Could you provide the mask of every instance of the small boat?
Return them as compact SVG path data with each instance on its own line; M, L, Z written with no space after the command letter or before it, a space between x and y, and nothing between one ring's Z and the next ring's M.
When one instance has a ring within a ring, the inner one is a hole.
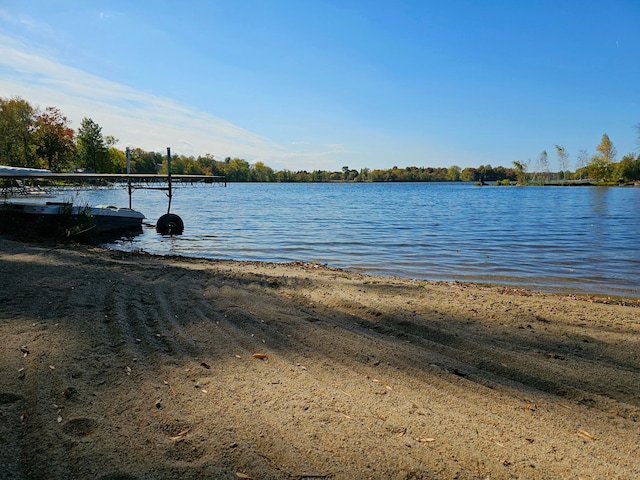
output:
M14 167L10 166L0 165L0 176L13 177L40 177L53 175L52 174L51 170L46 169L42 169L22 167Z
M144 214L138 211L129 208L117 207L109 205L98 205L90 208L91 217L95 219L96 223L96 232L100 233L105 232L125 230L130 231L142 231L142 223L145 218Z
M5 218L10 217L14 219L35 220L42 220L54 224L58 221L62 221L65 216L76 220L85 227L85 231L98 234L123 231L132 232L140 232L142 228L142 222L145 217L142 213L132 209L105 205L91 206L80 206L65 202L48 202L44 203L23 201L9 201L0 204L0 214Z
M166 214L159 218L156 227L157 232L163 235L177 235L183 233L184 223L178 215L170 213L173 183L177 181L181 184L223 184L226 188L226 177L206 175L182 175L172 176L170 147L167 147L167 176L154 173L138 174L130 174L130 148L126 149L126 174L108 174L83 172L67 173L57 173L50 170L0 165L0 200L3 196L6 203L0 203L0 233L18 229L31 233L36 226L41 234L61 231L69 237L86 233L90 235L128 231L132 233L141 233L144 216L141 212L131 209L131 196L135 188L166 190L169 202ZM39 203L15 200L15 197L23 197L50 194L46 191L70 185L94 185L98 183L111 185L113 183L128 184L129 208L119 208L108 205L89 206L81 207L66 203L53 202ZM166 183L167 186L150 187L150 183ZM33 225L27 223L29 219L35 220Z

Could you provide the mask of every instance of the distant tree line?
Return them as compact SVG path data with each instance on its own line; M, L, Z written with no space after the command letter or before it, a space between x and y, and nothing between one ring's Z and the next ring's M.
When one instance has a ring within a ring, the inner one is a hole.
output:
M616 149L605 133L592 156L585 150L579 151L575 159L575 170L569 169L570 155L561 145L555 145L558 169L551 171L548 151L543 151L535 161L514 161L511 168L482 165L476 168L461 168L455 165L448 168L436 168L411 166L403 168L379 169L364 168L358 171L345 166L339 171L277 171L259 161L253 164L239 158L215 159L213 155L193 156L172 155L172 173L225 176L228 182L443 182L452 181L512 183L535 183L583 179L602 181L640 181L640 155L628 154L616 162ZM42 112L20 97L0 98L0 165L50 169L59 172L88 171L99 173L126 173L126 156L124 151L116 147L118 140L112 136L104 135L100 126L89 117L83 118L77 131L70 127L70 122L57 107L48 107ZM166 173L167 163L163 154L135 148L130 151L130 168L132 173ZM636 127L640 148L640 123Z
M562 145L555 145L556 156L559 169L553 173L549 167L549 156L546 150L543 150L535 162L531 171L531 159L525 162L521 161L514 161L513 164L516 174L518 184L532 184L549 182L553 181L561 183L571 180L589 180L607 183L640 181L640 155L630 153L622 157L620 161L616 161L617 152L606 132L596 147L596 153L592 156L585 150L579 150L575 160L575 168L573 172L569 169L570 155ZM635 126L638 137L638 145L640 148L640 124Z

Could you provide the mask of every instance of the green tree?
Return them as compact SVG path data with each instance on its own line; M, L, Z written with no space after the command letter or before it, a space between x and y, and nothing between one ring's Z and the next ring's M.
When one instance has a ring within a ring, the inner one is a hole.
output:
M474 179L473 180L480 183L480 184L484 185L486 181L496 181L495 173L491 165L489 164L487 165L482 165L475 169Z
M274 173L273 169L267 166L262 162L258 160L250 169L250 175L251 181L262 182L271 182L274 178Z
M81 125L77 133L77 149L80 166L93 170L95 172L102 173L107 165L108 156L107 147L102 132L102 128L91 119L86 117L81 120Z
M130 152L131 163L130 167L131 169L131 173L157 173L158 169L158 165L162 165L163 159L161 154L157 152L147 152L139 148L135 148Z
M176 154L172 154L172 164L171 173L179 175L202 175L205 173L200 163L192 156L187 157L187 156ZM167 162L163 162L162 173L167 173Z
M237 158L233 158L227 162L225 158L225 173L227 181L234 182L245 182L249 180L250 166L248 162L242 159Z
M640 180L640 155L636 156L631 153L624 156L621 161L617 164L616 171L616 176L624 179L628 181L635 181Z
M467 167L462 170L460 177L461 181L465 182L469 182L474 181L476 173L476 169L472 167Z
M213 154L207 153L204 157L202 156L198 157L197 161L201 166L205 174L209 175L220 176L224 176L224 164L216 160L215 159Z
M292 174L290 182L291 181L308 183L312 181L311 177L313 175L306 171L299 171L294 174Z
M348 173L348 179L351 181L358 181L359 172L357 170L353 169L351 169Z
M502 166L494 167L495 177L496 181L497 181L508 184L509 182L518 179L513 169L509 168L508 169Z
M302 180L297 180L295 174L289 170L285 169L285 170L275 172L275 181L284 183L288 183L298 181L304 181Z
M446 178L447 181L459 181L460 179L461 172L461 168L455 165L450 167L449 167L447 171Z
M40 167L37 160L36 147L33 137L36 111L28 101L18 97L8 99L0 98L0 164L27 167Z
M70 121L55 107L47 107L44 112L36 117L35 124L35 132L34 136L37 149L37 153L50 170L56 169L57 170L63 169L71 164L73 155L75 151L75 145L74 141L75 133L68 125Z

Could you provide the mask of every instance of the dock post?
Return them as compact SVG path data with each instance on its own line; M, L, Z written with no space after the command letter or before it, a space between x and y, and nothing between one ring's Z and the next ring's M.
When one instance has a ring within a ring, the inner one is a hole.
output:
M184 228L184 224L181 218L177 215L170 213L171 206L172 192L171 165L171 158L170 147L167 148L168 185L168 198L169 198L167 214L161 216L156 225L157 232L164 235L182 234Z
M128 186L129 204L129 209L132 209L132 189L130 173L130 151L129 147L126 147L126 164L127 182Z
M170 147L167 147L167 155L168 177L168 199L169 197L167 214L171 213L170 212L172 195L172 181L171 174L172 176L171 169L172 169L171 162L171 156Z

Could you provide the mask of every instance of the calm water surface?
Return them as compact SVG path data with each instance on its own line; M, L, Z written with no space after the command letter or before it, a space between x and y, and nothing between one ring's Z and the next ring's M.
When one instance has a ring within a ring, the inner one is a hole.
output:
M556 290L640 296L640 187L481 187L460 183L270 184L229 184L227 188L206 186L181 188L174 191L171 212L180 215L185 223L184 235L172 237L159 236L151 226L132 239L108 245L118 249L139 249L156 254L171 254L211 258L284 262L295 261L315 262L370 273L434 280L451 280L501 283L550 291ZM142 211L152 225L167 210L167 196L161 191L138 190L133 193L133 208ZM126 207L129 198L123 189L80 192L76 198L93 204L108 203Z

